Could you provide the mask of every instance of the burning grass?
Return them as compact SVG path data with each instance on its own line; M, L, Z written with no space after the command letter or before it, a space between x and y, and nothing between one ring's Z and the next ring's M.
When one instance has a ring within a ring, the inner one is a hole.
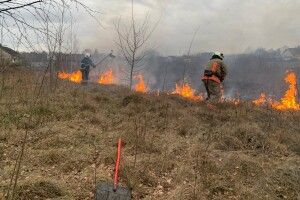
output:
M176 94L188 99L195 101L201 101L205 99L201 96L197 96L195 93L197 92L193 89L192 89L188 83L185 83L181 85L177 84L176 83L176 88L174 92L172 92L172 94Z
M284 96L281 100L280 102L276 102L272 103L272 107L279 110L300 110L300 105L297 101L298 93L297 89L296 74L293 72L288 72L285 78L285 82L290 85Z
M148 89L145 83L144 76L140 74L140 75L135 76L135 78L137 81L136 86L135 84L134 89L136 92L145 93L149 90Z
M116 78L114 74L112 69L109 69L109 70L101 74L99 77L98 83L100 84L107 85L111 85L116 83Z
M288 85L289 86L283 97L282 97L280 101L272 100L271 98L267 99L266 94L262 93L260 97L256 100L253 101L254 104L258 106L267 105L275 109L283 111L288 110L292 110L299 111L300 109L300 105L298 101L297 100L298 95L297 82L296 74L294 72L290 71L286 74L285 80L284 78L285 81Z
M266 94L264 93L262 93L258 99L254 100L253 99L253 103L257 106L262 106L266 104L267 102Z
M284 96L280 101L272 100L271 98L267 98L267 95L263 92L258 99L252 101L253 104L257 106L269 106L274 109L285 111L286 110L293 110L300 111L300 105L297 101L298 92L297 83L297 78L295 73L291 71L288 71L284 81L289 84L289 88L286 92ZM175 90L171 94L178 95L190 100L195 101L204 101L204 95L196 95L196 91L187 83L181 84L183 85L177 84L175 86ZM112 69L109 70L101 74L100 75L97 83L104 85L109 85L116 84L117 81ZM66 79L72 82L76 83L80 83L82 80L80 70L72 73L58 72L58 79ZM137 81L134 87L134 91L141 93L148 93L149 89L146 84L143 75L140 74L134 77ZM231 98L229 99L225 98L225 92L223 86L221 86L222 97L221 102L224 103L230 103L237 106L241 103L241 98ZM161 94L159 90L154 93L158 96Z
M58 72L58 78L63 79L65 79L75 83L80 83L82 80L82 75L81 71L78 70L78 71L72 73L68 73L61 71L63 72Z
M94 83L85 88L73 83L59 84L57 90L51 94L45 90L38 105L31 104L33 83L27 82L27 97L22 95L14 96L14 100L19 103L11 106L11 95L15 94L6 90L1 100L0 111L1 122L0 135L0 199L8 186L14 162L19 153L25 131L31 117L28 140L16 194L19 199L93 199L94 179L100 181L112 179L117 137L122 137L125 142L121 171L121 183L133 187L134 199L180 200L187 199L297 199L299 195L300 165L299 151L300 147L300 113L295 111L283 112L267 108L256 107L241 101L238 106L226 102L217 106L217 111L208 109L204 103L166 94L152 95L134 92L118 86L100 86ZM28 80L29 75L13 74L7 75L13 85L16 76ZM16 92L24 95L24 87ZM97 177L93 177L96 170Z

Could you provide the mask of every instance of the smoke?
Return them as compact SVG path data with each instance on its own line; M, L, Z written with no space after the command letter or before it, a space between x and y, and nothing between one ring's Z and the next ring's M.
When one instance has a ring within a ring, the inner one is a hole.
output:
M300 9L300 1L296 0L254 0L250 1L230 0L203 0L199 1L191 0L175 0L170 3L167 0L162 3L160 1L140 0L135 2L135 15L137 20L142 20L148 11L153 18L155 18L163 13L163 17L152 39L160 53L167 55L180 55L186 53L192 36L196 28L200 25L200 29L195 40L193 47L192 52L206 52L218 50L226 53L226 54L242 52L249 47L255 49L259 47L270 48L278 48L286 45L290 46L294 46L299 43L300 25L298 18L298 12ZM93 20L81 16L79 22L83 29L79 29L80 39L83 47L96 48L100 50L110 49L114 44L114 34L113 21L121 17L125 21L130 19L130 14L131 10L130 5L131 1L118 0L112 1L103 1L93 0L93 7L103 11L100 20L104 28L97 28Z
M145 68L141 71L145 76L146 83L152 90L166 88L170 91L174 89L176 83L182 81L184 67L186 63L181 55L187 54L190 43L196 28L200 27L192 47L192 63L188 71L189 81L194 89L204 91L201 81L204 66L209 59L209 54L195 55L199 52L206 52L221 51L225 53L229 68L229 75L225 87L225 96L234 97L239 93L241 97L249 98L258 96L260 92L268 91L279 96L284 89L283 77L286 70L300 63L289 63L275 54L258 55L254 54L240 55L247 49L256 49L261 47L265 49L275 49L285 46L297 46L299 42L300 28L300 20L297 20L300 4L300 0L254 0L250 1L230 0L177 0L169 1L135 0L134 10L136 21L142 21L146 13L150 13L151 19L155 22L159 16L163 16L151 39L152 47L163 56L156 55L145 64ZM100 18L103 27L98 26L93 19L78 13L77 20L77 37L82 48L97 49L101 52L106 52L112 49L117 49L114 41L116 37L113 22L121 17L123 21L130 23L131 7L131 1L127 0L101 1L91 0L93 8L102 11ZM126 84L126 64L120 60L118 62L106 64L111 66L117 71L119 79ZM167 61L170 54L178 56ZM165 68L169 69L164 82ZM238 54L235 56L227 56L230 54ZM95 74L101 73L102 69Z

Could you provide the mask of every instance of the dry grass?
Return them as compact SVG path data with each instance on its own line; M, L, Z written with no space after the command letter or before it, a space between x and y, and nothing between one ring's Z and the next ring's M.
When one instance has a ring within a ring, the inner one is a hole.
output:
M229 105L220 105L217 112L212 112L202 103L196 103L172 96L160 96L137 94L121 87L92 85L86 87L66 82L59 81L57 89L53 94L44 89L41 98L32 107L33 97L34 80L30 72L11 71L7 76L0 101L0 199L7 188L14 163L20 150L25 129L30 130L15 199L93 199L94 181L94 171L96 167L97 181L111 181L113 171L117 138L122 137L126 143L122 161L121 182L133 188L135 199L179 200L208 199L300 199L300 182L300 114L295 112L279 112L255 107L245 102L238 106Z

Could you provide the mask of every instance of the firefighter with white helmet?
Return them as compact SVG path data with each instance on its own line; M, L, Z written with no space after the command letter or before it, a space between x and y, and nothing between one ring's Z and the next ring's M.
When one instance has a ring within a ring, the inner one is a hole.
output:
M95 68L96 66L93 62L91 58L91 54L87 52L84 57L81 62L81 69L80 69L82 73L82 84L86 85L89 79L89 77L90 67L91 67Z
M223 61L224 57L224 54L219 52L215 52L205 68L204 75L202 79L206 89L207 93L207 100L212 101L218 102L220 101L222 96L221 87L221 83L224 81L227 74L227 67Z

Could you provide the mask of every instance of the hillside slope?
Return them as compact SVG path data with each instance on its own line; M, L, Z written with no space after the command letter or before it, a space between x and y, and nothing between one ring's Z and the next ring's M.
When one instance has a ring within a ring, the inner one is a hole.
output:
M134 199L176 200L210 199L300 199L300 112L280 112L265 108L259 108L245 102L237 106L229 104L220 104L217 111L209 110L204 103L196 103L175 96L138 94L121 87L93 85L85 87L67 82L59 81L57 89L52 95L45 90L37 104L31 104L36 99L32 94L35 85L30 72L15 73L6 78L5 86L1 93L0 112L1 119L0 138L0 198L6 193L15 162L21 149L24 136L27 132L28 136L18 183L15 192L15 199L93 199L94 181L112 181L117 138L122 137L125 143L121 169L121 183L133 187Z

